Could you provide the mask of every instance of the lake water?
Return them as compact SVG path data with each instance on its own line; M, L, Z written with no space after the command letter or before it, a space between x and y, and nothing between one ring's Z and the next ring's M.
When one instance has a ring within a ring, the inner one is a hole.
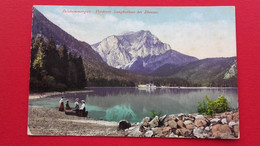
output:
M147 116L151 116L150 112L153 110L157 112L162 112L161 115L168 114L191 113L196 113L198 103L205 99L206 94L210 99L215 100L223 94L228 99L230 108L238 108L238 99L237 88L161 88L151 89L129 88L88 88L94 92L82 93L68 93L64 95L65 100L70 100L70 106L74 108L74 102L75 98L84 99L86 102L86 108L89 112L89 117L110 121L119 121L124 119L133 122L140 122L142 118ZM38 99L29 99L29 106L40 106L45 107L58 108L59 104L60 96L50 96L50 97Z

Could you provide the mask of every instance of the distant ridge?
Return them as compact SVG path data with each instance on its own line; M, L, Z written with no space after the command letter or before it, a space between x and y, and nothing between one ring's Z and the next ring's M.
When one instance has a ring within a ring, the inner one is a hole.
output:
M197 83L201 83L204 85L208 85L208 83L224 82L230 80L230 79L235 80L231 82L236 82L237 76L237 64L236 57L221 57L219 58L208 58L192 62L188 64L182 66L178 66L169 64L162 66L150 74L157 76L171 77L175 77L182 78Z

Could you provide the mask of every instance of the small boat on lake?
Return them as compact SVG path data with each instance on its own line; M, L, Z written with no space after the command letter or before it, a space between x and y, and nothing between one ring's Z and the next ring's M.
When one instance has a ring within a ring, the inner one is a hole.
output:
M88 115L88 111L83 110L79 110L78 112L74 110L65 110L65 114L68 115L73 115L81 117L87 117Z

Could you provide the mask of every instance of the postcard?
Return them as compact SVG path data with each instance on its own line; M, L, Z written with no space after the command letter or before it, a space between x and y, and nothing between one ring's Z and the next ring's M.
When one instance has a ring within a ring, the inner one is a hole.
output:
M236 45L235 7L229 6L194 7L140 7L106 6L34 6L32 10L32 26L31 51L29 108L28 115L28 135L39 136L103 136L138 137L190 138L239 139L239 125L238 102Z

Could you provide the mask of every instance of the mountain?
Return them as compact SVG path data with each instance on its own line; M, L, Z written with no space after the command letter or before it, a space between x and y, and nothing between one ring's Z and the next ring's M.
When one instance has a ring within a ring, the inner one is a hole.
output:
M125 80L126 82L128 76L135 77L133 73L130 73L124 70L114 69L116 68L111 67L106 64L98 53L92 49L92 48L88 43L80 41L76 39L72 36L50 21L40 12L35 8L33 8L33 12L32 33L32 37L37 37L35 36L40 35L46 38L53 38L57 46L58 45L65 45L69 52L82 56L85 71L88 82L89 83L90 83L92 79L94 83L98 80L102 80L101 84L107 80L111 80L115 79L116 81L121 80L119 81Z
M150 72L167 63L180 65L188 63L194 61L198 60L197 58L185 55L171 49L170 45L166 44L162 42L155 36L149 31L142 30L137 32L131 32L120 35L113 35L108 37L104 39L100 42L92 45L93 49L100 55L107 64L113 67L128 70L142 72Z
M237 76L236 63L236 57L229 57L225 58L221 57L223 58L209 58L196 61L190 63L182 66L178 66L169 64L162 66L150 74L157 76L174 77L185 79L192 82L196 83L200 83L204 86L208 86L210 83L217 82L224 82L232 79L236 80Z
M138 74L125 70L121 69L117 69L108 65L103 60L99 54L94 50L92 48L88 43L80 41L76 39L72 36L50 21L40 12L35 8L33 8L32 36L35 39L38 35L47 39L52 38L57 46L63 45L67 48L69 53L73 53L78 55L82 57L83 61L84 69L86 75L87 81L88 86L135 86L136 84L149 82L154 78L146 75Z
M88 43L80 41L76 39L72 36L50 21L40 12L35 8L33 8L33 12L32 33L32 37L36 37L37 35L41 35L45 37L46 38L50 38L52 37L57 45L65 45L69 52L82 56L84 62L85 70L87 77L92 77L94 73L95 74L100 75L104 74L103 72L109 68L108 66L103 60L97 52L93 50L91 46Z
M94 51L89 44L79 41L72 36L50 21L42 14L35 8L33 8L33 13L32 32L32 36L42 35L47 38L48 38L52 37L58 45L65 45L67 48L69 52L77 53L77 54L82 56L84 60L88 60L87 64L92 66L99 67L100 67L105 64L106 64L102 59L99 54Z
M145 72L149 73L166 64L170 64L173 66L180 66L198 60L197 58L182 54L174 50L169 50L165 52L165 53L157 55L149 55L143 58L140 57L136 59L133 63L129 65L127 63L124 68L128 70L132 70L140 72Z

